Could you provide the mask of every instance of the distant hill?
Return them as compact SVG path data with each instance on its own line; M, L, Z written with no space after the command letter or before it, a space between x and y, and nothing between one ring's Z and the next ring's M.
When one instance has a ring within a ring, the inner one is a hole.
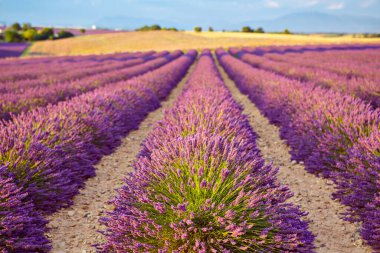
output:
M361 17L346 15L334 15L317 12L306 12L302 13L296 13L287 15L271 20L252 20L237 24L241 27L247 25L254 27L262 27L267 31L281 31L287 28L294 32L317 33L380 33L380 18L366 17Z

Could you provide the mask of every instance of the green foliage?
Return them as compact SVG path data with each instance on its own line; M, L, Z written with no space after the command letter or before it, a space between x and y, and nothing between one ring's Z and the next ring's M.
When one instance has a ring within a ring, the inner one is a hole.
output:
M0 40L4 40L7 42L17 42L30 41L45 40L49 39L51 40L55 39L55 34L53 28L42 28L39 32L29 23L23 23L22 26L16 22L6 29L3 34L0 34ZM58 33L57 38L61 39L62 38L66 38L75 36L71 33L63 30ZM80 29L81 33L85 33L87 31L84 29Z
M26 31L32 29L32 27L30 23L23 23L22 28L23 31Z
M22 36L16 31L14 30L7 29L4 33L4 40L7 42L22 42L23 40Z
M23 38L27 41L34 41L38 35L38 33L36 29L32 28L25 30L22 34Z
M83 34L86 33L86 29L82 28L81 30L80 28L80 32Z
M16 22L17 23L13 23L10 28L15 31L20 31L22 29L20 24Z
M363 34L354 34L353 37L356 38L378 38L380 37L380 33L365 33Z
M36 37L36 40L41 40L54 39L54 30L51 28L43 28L43 29L39 31Z
M70 32L63 30L61 30L58 34L58 39L66 38L75 37L73 36L75 35Z
M136 29L136 31L155 31L162 30L162 29L159 25L155 24L154 25L148 26L146 25L140 28Z
M194 31L197 32L202 32L202 28L197 26L198 27L194 27Z
M258 28L253 32L258 33L265 33L264 29L261 27Z
M177 28L171 27L167 28L163 27L162 29L161 27L161 30L166 31L178 31Z
M283 33L286 34L293 34L287 29L285 29Z
M251 27L247 26L242 27L242 30L241 31L245 33L250 33L254 31Z
M161 27L158 25L156 24L151 26L151 30L161 30Z
M209 27L208 30L209 32L213 32L215 30L211 27Z

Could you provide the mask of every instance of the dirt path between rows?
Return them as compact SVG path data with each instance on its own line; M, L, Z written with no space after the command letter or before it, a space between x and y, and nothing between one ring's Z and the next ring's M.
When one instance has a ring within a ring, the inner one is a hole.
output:
M339 213L344 212L345 207L330 198L334 189L331 181L317 177L311 174L306 172L303 165L291 160L289 152L290 148L280 139L278 127L269 123L268 119L263 116L255 105L250 101L248 97L242 94L220 66L218 66L221 72L227 86L236 101L243 105L245 114L249 116L250 123L254 130L258 135L257 145L261 152L267 162L272 162L274 166L279 168L278 178L283 184L287 185L294 194L290 201L300 206L302 210L306 211L310 214L306 217L310 222L310 229L316 237L315 243L317 252L324 253L365 253L372 251L364 245L358 231L360 225L347 222L339 218Z
M139 129L131 132L123 139L122 143L113 154L103 157L101 161L96 165L96 177L89 179L86 183L85 188L81 190L79 195L74 198L74 204L68 208L63 209L49 217L49 226L51 229L47 235L52 242L53 249L52 252L59 253L81 253L96 252L92 245L100 242L105 238L96 231L104 229L98 222L99 217L105 212L111 210L112 206L106 203L118 194L114 191L123 185L123 179L127 173L133 170L131 164L140 150L142 141L146 138L152 127L157 121L163 118L164 110L170 107L182 90L184 85L193 69L195 65L194 63L189 70L187 75L171 93L166 101L163 101L160 108L150 113L140 125Z

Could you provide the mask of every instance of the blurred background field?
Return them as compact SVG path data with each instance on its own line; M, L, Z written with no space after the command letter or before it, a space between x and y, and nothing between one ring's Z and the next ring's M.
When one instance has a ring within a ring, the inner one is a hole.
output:
M207 48L214 49L220 47L226 48L230 47L251 46L288 45L317 44L333 44L356 43L380 43L380 38L356 38L351 35L335 36L320 35L316 34L312 35L299 35L295 34L289 35L284 34L254 33L218 32L203 32L199 33L195 32L151 31L143 32L125 32L98 34L69 38L61 40L44 41L40 41L33 43L23 57L40 56L53 56L76 55L98 54L133 51L144 51L155 50L157 51L182 49L182 50Z
M24 51L28 48L29 44L27 43L4 43L0 42L0 58L13 57L18 57L22 55Z

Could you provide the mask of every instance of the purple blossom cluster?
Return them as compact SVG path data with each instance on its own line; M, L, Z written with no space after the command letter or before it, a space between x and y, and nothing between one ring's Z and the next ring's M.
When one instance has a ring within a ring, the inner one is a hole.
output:
M231 78L235 81L240 90L248 96L271 121L281 127L281 137L286 139L291 148L292 159L305 161L307 171L333 179L338 190L334 193L334 197L349 206L350 210L345 217L351 221L363 221L363 227L361 233L364 239L376 250L380 250L380 207L379 203L380 181L380 109L376 109L359 99L344 95L332 90L313 86L253 67L233 57L223 50L217 50L218 59Z
M43 229L47 222L39 213L35 211L33 204L29 201L25 201L27 194L21 188L17 186L14 180L6 167L2 166L0 168L0 252L4 253L11 252L17 253L32 252L48 252L50 249L49 241L44 237L44 229Z
M102 232L107 237L107 242L98 246L98 252L285 252L312 252L314 236L307 230L308 224L301 218L306 215L292 204L284 202L291 196L290 191L276 180L277 170L265 164L255 144L256 136L249 124L247 116L243 115L241 106L235 102L222 80L209 51L205 50L202 54L182 93L171 108L166 111L163 120L159 121L145 141L137 160L134 165L135 171L125 179L125 186L119 190L119 195L112 201L116 209L100 220L108 228Z
M137 128L139 123L144 119L148 112L160 106L160 99L165 98L174 87L183 77L195 59L197 54L194 50L185 54L159 68L152 70L152 66L147 67L151 71L143 75L124 81L108 85L57 104L38 108L14 117L12 121L4 122L0 125L0 163L6 166L6 172L12 174L17 186L29 195L22 197L26 209L29 202L34 204L35 209L45 214L51 213L72 203L72 198L84 184L87 178L95 175L95 170L93 166L103 155L108 154L120 143L121 137L133 129ZM7 213L0 213L0 219L7 218Z
M157 53L149 57L145 57L112 64L98 67L92 67L88 70L77 71L75 67L70 69L62 79L54 81L47 77L45 83L38 78L30 81L21 80L17 82L20 89L17 91L13 90L0 95L0 118L7 120L11 118L12 115L27 111L37 107L44 106L48 104L54 104L59 102L106 85L110 85L116 82L128 79L159 67L176 58L182 54L179 50L169 54L167 52L161 53ZM5 84L4 86L9 87L10 85ZM67 82L63 80L69 79ZM102 65L105 63L98 63Z
M0 58L17 57L21 56L24 51L29 45L28 43L0 43Z
M376 107L380 107L379 85L380 79L380 75L378 70L380 67L380 49L346 50L318 52L296 53L292 53L278 54L274 53L261 56L249 53L256 50L246 48L242 51L234 49L229 52L239 55L240 59L256 67L271 71L284 76L309 83L318 86L334 89L343 93L358 97L370 103ZM367 56L365 59L362 55ZM361 57L357 56L361 53Z

